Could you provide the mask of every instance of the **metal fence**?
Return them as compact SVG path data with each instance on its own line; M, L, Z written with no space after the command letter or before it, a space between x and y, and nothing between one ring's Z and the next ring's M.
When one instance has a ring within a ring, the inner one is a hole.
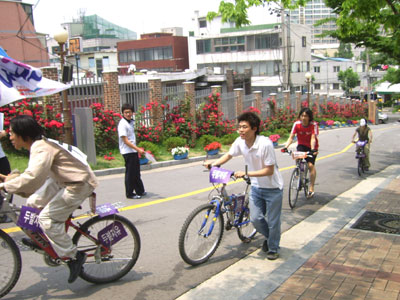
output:
M162 88L162 102L166 101L165 102L171 109L177 106L182 102L180 101L185 100L185 90L184 85L176 85L178 86L173 86L169 87L167 86Z
M130 83L124 83L119 85L120 93L121 105L125 103L129 103L134 107L134 111L136 111L142 106L146 106L150 99L149 94L150 89L147 83L138 83L132 82Z
M201 104L207 101L208 98L211 93L212 95L212 89L210 88L206 89L196 91L195 98L195 104L197 110Z
M245 111L249 109L251 107L255 107L255 96L254 94L250 94L248 95L244 95L243 104L243 111Z
M223 114L223 119L228 120L233 120L236 118L235 111L235 93L233 92L230 92L226 93L222 93L221 96L221 110Z
M71 112L74 112L74 108L79 107L88 107L94 103L104 103L104 96L103 83L101 78L86 78L78 80L74 79L73 83L67 91L68 99L70 106Z

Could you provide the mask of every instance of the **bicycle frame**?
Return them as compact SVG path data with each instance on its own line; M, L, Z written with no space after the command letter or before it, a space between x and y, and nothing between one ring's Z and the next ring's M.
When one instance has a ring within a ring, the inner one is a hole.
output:
M16 225L33 241L42 249L32 249L36 252L42 254L46 254L57 264L66 263L71 259L67 257L59 257L54 250L45 234L41 232L34 232L28 229L18 226L18 219L20 214L16 213L21 211L21 208L11 203L10 204L11 194L5 193L4 201L1 208L1 212L7 214ZM96 260L100 259L101 255L107 254L111 252L111 249L105 245L102 244L97 238L82 230L79 225L74 224L72 214L65 222L65 230L67 231L71 228L78 232L90 240L97 245L96 249L95 254L87 253L88 257L99 255L95 258ZM95 248L89 248L84 250L87 252ZM77 217L84 215L83 214Z

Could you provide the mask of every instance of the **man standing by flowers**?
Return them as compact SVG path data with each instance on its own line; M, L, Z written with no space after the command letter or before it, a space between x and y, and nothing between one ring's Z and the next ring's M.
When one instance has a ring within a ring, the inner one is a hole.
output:
M238 117L239 127L238 131L240 136L235 141L232 145L229 151L220 158L212 163L205 162L204 165L209 167L222 165L228 161L234 156L243 155L246 165L248 165L248 173L241 171L235 171L234 176L240 178L248 175L251 179L250 208L250 219L257 231L264 235L266 239L263 244L262 250L267 253L267 257L270 261L279 258L279 249L281 230L281 223L280 218L281 214L283 190L283 179L278 168L273 145L270 139L259 135L260 119L255 113L249 112L245 112Z
M146 194L143 183L141 179L140 168L140 163L138 153L144 155L145 151L136 145L136 138L134 130L133 108L129 103L123 104L121 109L123 118L120 121L118 125L119 149L125 161L125 191L127 199L139 199Z

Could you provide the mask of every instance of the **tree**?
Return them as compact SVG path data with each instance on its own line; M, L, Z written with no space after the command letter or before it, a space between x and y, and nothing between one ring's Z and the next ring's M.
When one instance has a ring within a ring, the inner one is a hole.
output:
M339 71L338 76L339 81L343 82L342 83L341 86L344 91L345 91L346 95L348 94L351 89L359 85L360 80L358 74L352 70L352 68L351 67L344 71Z
M353 43L359 47L363 46L377 52L386 54L395 60L396 64L400 64L400 0L325 0L325 4L329 7L333 9L337 16L329 19L328 18L316 23L322 24L332 20L336 22L337 30L327 31L323 34L334 37L344 43ZM233 3L221 1L218 12L209 12L207 16L210 20L220 14L223 22L232 21L239 27L250 23L248 18L247 9L253 6L263 6L269 3L277 3L283 8L288 9L292 9L306 4L307 0L283 0L278 2L267 0L237 0ZM393 79L395 83L400 82L400 69L398 69Z
M344 58L352 59L353 55L353 53L351 49L351 45L348 43L343 43L341 41L338 50L339 51L335 53L335 57Z

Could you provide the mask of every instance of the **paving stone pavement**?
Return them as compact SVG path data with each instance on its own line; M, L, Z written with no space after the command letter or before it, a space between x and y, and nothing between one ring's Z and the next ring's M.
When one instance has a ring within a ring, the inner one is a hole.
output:
M400 299L400 236L396 234L388 234L350 228L350 224L341 230L307 261L289 278L265 299L272 300L303 299L377 299L381 300ZM400 176L397 176L373 199L366 205L365 210L384 213L400 214Z

